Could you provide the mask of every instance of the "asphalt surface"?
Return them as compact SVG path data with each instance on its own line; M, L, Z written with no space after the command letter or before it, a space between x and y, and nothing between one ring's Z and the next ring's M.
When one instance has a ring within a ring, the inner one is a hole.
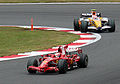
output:
M0 62L0 84L120 84L120 34L120 27L119 29L120 23L120 5L23 5L19 6L0 6L0 24L3 25L30 25L30 18L33 17L34 19L34 25L55 26L62 27L66 27L73 28L72 24L73 20L74 17L79 16L80 13L85 12L89 12L91 8L95 8L102 13L103 16L107 16L115 19L116 21L116 32L114 33L100 33L102 37L103 38L99 41L83 48L84 52L88 54L89 56L89 64L88 68L84 69L75 69L71 71L69 71L65 74L51 73L39 73L35 75L31 75L27 73L26 69L26 65L28 58L23 59L15 60Z

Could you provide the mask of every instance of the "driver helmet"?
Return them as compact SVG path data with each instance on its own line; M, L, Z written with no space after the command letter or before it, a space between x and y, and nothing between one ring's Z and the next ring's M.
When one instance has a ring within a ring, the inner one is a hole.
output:
M96 9L91 9L91 11L92 15L96 16Z

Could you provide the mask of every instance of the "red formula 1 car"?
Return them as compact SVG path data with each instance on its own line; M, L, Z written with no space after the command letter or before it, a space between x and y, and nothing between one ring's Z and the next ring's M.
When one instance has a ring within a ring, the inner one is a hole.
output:
M82 49L81 48L71 49L67 50L69 49L67 47L69 46L61 46L58 48L58 52L54 54L41 55L38 62L37 59L29 59L27 63L27 71L30 73L36 73L36 71L41 72L53 71L61 73L66 73L68 69L73 69L74 67L75 66L79 68L86 68L88 64L88 57L87 55L82 53Z

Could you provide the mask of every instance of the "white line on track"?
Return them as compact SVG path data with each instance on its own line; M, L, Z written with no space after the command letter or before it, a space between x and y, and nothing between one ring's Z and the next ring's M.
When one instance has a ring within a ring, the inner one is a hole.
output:
M91 40L78 40L73 42L74 43L86 43L90 41L93 41Z
M0 5L70 5L68 4L72 5L70 4L74 5L78 5L85 4L83 5L90 4L120 4L120 2L66 2L62 3L0 3Z
M80 35L80 37L85 38L95 38L97 36L93 35Z

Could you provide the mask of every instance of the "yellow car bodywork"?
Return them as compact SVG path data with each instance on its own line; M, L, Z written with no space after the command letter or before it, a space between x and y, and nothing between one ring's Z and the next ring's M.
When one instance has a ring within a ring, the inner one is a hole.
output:
M90 18L88 18L89 20L90 25L88 26L93 26L97 28L101 28L102 26L102 21L101 23L102 17L97 17L96 19Z

